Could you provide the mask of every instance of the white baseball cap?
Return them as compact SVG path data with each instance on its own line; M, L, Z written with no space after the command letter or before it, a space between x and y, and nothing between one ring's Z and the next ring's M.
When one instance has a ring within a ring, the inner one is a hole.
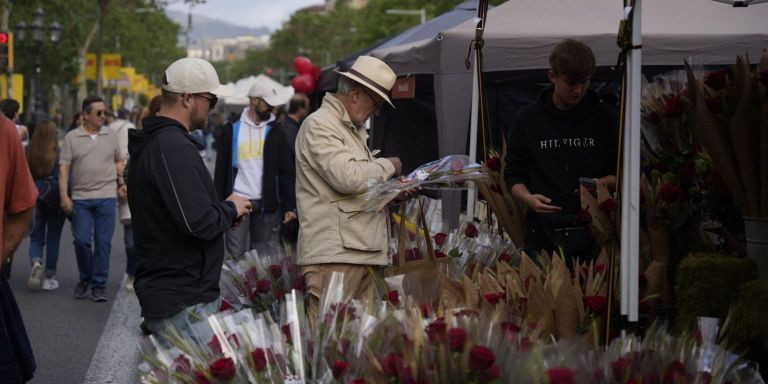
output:
M176 93L204 93L208 92L220 97L225 97L233 95L235 91L233 87L220 84L218 76L213 66L207 61L203 59L186 57L178 60L171 64L166 70L163 80L162 89Z
M247 94L248 98L255 97L262 98L265 102L271 106L279 106L287 103L287 100L285 96L285 92L277 87L276 83L260 76L255 79L254 83L250 88Z

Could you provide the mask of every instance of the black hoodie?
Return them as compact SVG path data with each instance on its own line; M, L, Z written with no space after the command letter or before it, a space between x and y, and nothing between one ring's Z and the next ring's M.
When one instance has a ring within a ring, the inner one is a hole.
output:
M142 316L153 319L168 317L191 305L209 302L219 297L219 281L224 253L223 233L231 227L236 217L236 210L233 202L221 201L215 192L211 177L200 156L193 139L178 121L160 116L143 119L144 130L132 130L129 135L130 164L128 182L129 200L138 263L134 286L142 309Z
M519 183L526 185L532 194L541 194L552 199L552 204L563 208L562 214L576 214L580 209L580 197L574 192L579 186L579 177L598 178L608 175L615 175L617 147L617 131L618 117L616 111L606 104L601 102L596 92L589 90L580 103L570 110L564 111L555 107L552 100L554 88L550 88L543 91L538 102L521 109L514 118L507 142L507 149L505 177L509 188Z

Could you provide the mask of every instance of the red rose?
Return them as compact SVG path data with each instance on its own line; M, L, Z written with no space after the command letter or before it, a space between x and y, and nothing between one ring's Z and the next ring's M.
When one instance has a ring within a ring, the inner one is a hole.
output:
M575 372L569 368L561 367L556 368L551 368L547 370L547 375L549 379L549 384L575 384Z
M367 384L367 382L362 378L357 378L350 381L350 384Z
M285 337L288 344L292 344L292 336L291 329L289 324L287 324L282 326L281 325L281 330Z
M297 277L293 287L296 291L303 292L305 289L305 285L303 277L299 276L300 277Z
M660 189L658 194L662 200L669 204L671 204L681 199L683 194L683 192L680 187L675 184L671 183L665 183Z
M506 334L513 337L518 334L521 330L521 328L516 324L512 322L502 322L501 325L502 331Z
M501 253L498 258L501 261L505 261L503 262L510 263L512 260L512 256L505 252L503 253Z
M195 374L195 383L198 384L210 384L210 382L207 377L206 377L204 372L200 371L196 371Z
M452 351L459 352L463 351L465 342L467 337L467 332L462 328L452 328L448 330L448 335L450 346Z
M271 285L270 281L265 279L261 279L257 281L256 291L260 294L265 294L269 293Z
M587 207L578 212L574 220L575 224L587 224L591 222L592 220L592 216Z
M211 363L210 368L211 372L215 378L225 381L230 380L234 377L236 372L235 365L234 361L230 358L221 358Z
M505 294L502 292L497 292L495 293L487 293L483 295L485 300L487 301L492 305L496 305L499 301L505 297Z
M172 363L172 367L176 367L173 369L177 372L187 373L191 371L191 363L189 359L183 355L179 355Z
M251 356L253 360L255 369L258 373L266 368L267 362L265 351L261 348L257 348L251 352Z
M447 325L442 321L436 321L431 323L427 326L426 330L427 336L428 334L429 341L435 344L439 343L445 340L446 334Z
M478 379L479 383L487 383L491 382L500 378L501 374L499 366L494 363L491 367L480 373Z
M618 208L618 206L616 200L612 198L608 198L599 204L599 208L606 213L610 213L615 212Z
M490 348L484 346L476 345L470 351L469 361L469 365L470 369L477 372L482 371L489 368L494 364L495 360L495 356L493 352Z
M597 314L602 314L605 312L607 305L607 300L605 296L585 296L584 301L585 305L593 312Z
M385 299L395 306L399 306L400 304L398 291L397 290L394 290L387 292Z
M222 299L220 303L219 312L225 312L225 311L234 309L232 305L227 301L223 299Z
M426 318L429 317L430 311L431 313L431 308L430 304L426 303L421 303L419 304L421 315L422 313L422 317Z
M527 350L533 347L533 343L532 342L528 336L525 336L521 338L520 343L520 348L524 350Z
M486 161L486 166L491 170L496 171L500 171L501 169L501 161L499 157L497 156L493 156Z
M685 383L689 381L685 379L687 371L685 366L682 362L675 360L668 365L666 371L664 375L664 384L670 384Z
M727 83L727 73L728 71L724 69L721 69L716 71L711 72L706 75L704 81L707 86L716 91L723 89Z
M716 114L722 112L723 108L723 104L721 98L718 96L715 96L711 97L705 98L705 103L708 108L711 112Z
M282 266L278 264L273 264L268 266L268 270L271 275L276 279L279 279L282 275Z
M668 118L678 118L683 114L684 110L684 103L680 95L673 95L667 99L664 108L664 115Z
M391 376L397 376L403 364L403 357L401 354L393 352L385 356L383 363L384 374L385 373Z
M435 257L436 259L445 258L449 256L445 253L440 251L436 251L435 253Z
M343 361L337 361L333 364L332 369L333 377L337 380L341 379L346 371L349 365L347 362Z
M630 359L622 357L610 362L611 366L613 381L618 382L624 382L629 374L630 372Z
M468 223L466 227L464 232L467 237L472 238L478 236L479 232L477 228L474 224L470 223Z
M435 244L439 247L440 247L445 243L447 236L445 233L438 233L434 236Z
M258 271L256 267L250 267L245 273L245 277L247 281L253 281L258 280Z
M208 347L213 351L219 353L223 353L222 348L220 342L217 337L215 334L207 344Z

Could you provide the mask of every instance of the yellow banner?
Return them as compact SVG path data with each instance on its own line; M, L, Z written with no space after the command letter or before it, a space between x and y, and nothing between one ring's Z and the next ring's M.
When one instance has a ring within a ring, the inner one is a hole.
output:
M123 106L123 99L122 95L118 93L112 96L112 111L116 111Z
M132 80L131 87L131 91L134 92L139 93L146 94L148 85L148 81L147 80L144 76L139 74L135 76Z
M121 54L107 53L102 54L102 80L120 80L120 70L122 66ZM96 53L88 53L86 56L86 80L96 80L97 72L96 57Z
M20 104L20 112L24 112L24 100L23 96L24 88L24 79L22 74L18 74L14 73L11 78L12 92L11 98L19 102ZM8 86L7 75L3 74L0 77L0 99L8 98Z
M136 73L135 68L131 67L121 67L119 71L120 73L120 78L118 81L118 89L127 91L131 89L132 80Z

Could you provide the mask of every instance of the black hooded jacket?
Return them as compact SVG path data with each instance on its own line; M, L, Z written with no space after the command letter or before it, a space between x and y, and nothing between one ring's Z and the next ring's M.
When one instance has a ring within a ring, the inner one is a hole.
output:
M598 178L608 175L615 175L618 115L614 109L600 101L596 92L589 90L580 103L570 110L560 110L554 106L552 99L554 89L550 88L543 91L538 102L521 109L514 118L507 141L507 148L505 178L509 187L519 183L526 185L532 194L541 194L552 199L552 205L563 207L562 214L575 214L581 209L580 198L576 191L579 186L579 177Z
M153 319L168 317L191 305L209 302L219 297L219 281L224 254L223 233L232 226L237 214L234 204L220 199L215 192L211 177L200 156L194 140L177 120L159 116L143 119L144 129L130 131L128 148L130 156L128 184L128 200L132 215L136 253L138 262L134 285L142 310L142 316Z

